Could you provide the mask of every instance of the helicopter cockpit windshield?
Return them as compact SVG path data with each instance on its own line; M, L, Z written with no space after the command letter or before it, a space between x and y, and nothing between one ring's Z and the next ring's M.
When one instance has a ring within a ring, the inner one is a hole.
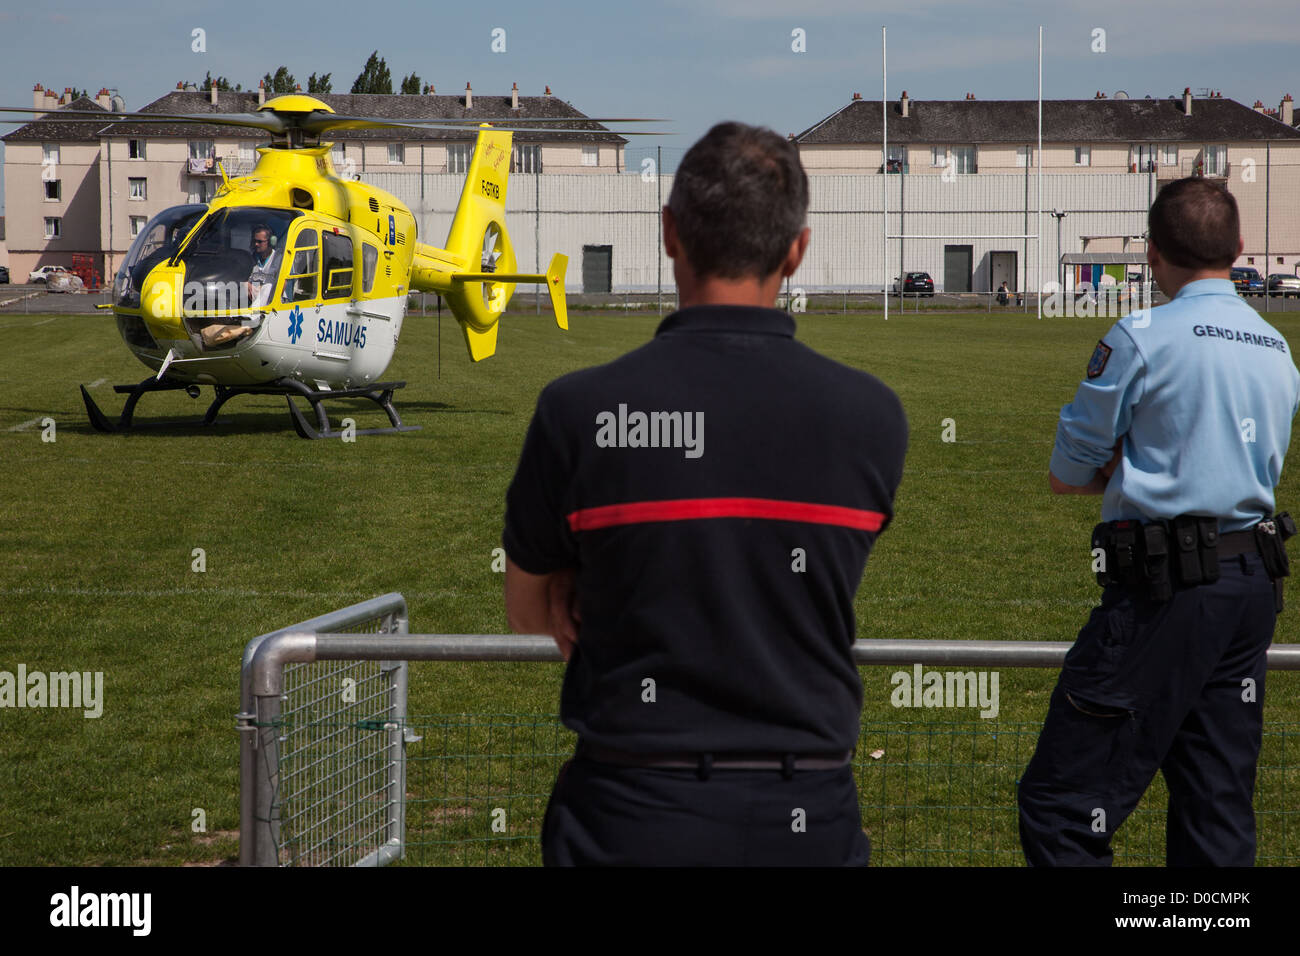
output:
M237 207L216 210L203 222L180 256L179 261L185 265L186 312L204 311L235 312L261 308L270 303L272 290L282 265L285 239L290 223L301 213L271 208Z
M208 207L203 204L189 204L170 208L155 216L136 237L115 278L114 295L116 305L127 308L138 308L140 304L140 286L150 271L158 264L174 255L181 243Z

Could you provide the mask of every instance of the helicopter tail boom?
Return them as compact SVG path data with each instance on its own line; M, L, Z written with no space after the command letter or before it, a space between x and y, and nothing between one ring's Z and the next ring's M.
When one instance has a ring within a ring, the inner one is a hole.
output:
M471 359L475 362L494 354L498 322L518 283L546 284L559 327L567 330L567 311L564 296L564 280L568 257L556 254L545 274L520 273L505 223L505 208L513 133L482 127L448 236L446 250L417 243L409 282L413 291L433 291L443 296L462 329Z

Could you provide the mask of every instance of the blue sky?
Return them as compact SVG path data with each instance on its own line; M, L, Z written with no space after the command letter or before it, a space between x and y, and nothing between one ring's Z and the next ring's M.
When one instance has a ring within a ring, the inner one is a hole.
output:
M29 5L0 0L0 104L29 106L32 86L115 88L135 110L185 81L199 82L208 71L248 86L283 63L305 87L308 74L332 72L335 92L347 92L371 51L378 48L397 81L413 70L444 93L462 91L469 80L477 93L504 93L516 82L523 94L539 94L545 85L589 115L667 116L676 135L643 141L681 149L723 118L764 124L784 133L801 131L849 101L854 91L879 99L881 26L889 28L889 97L906 90L914 99L960 99L969 91L986 100L1035 97L1037 27L1044 26L1044 97L1089 99L1098 90L1156 97L1209 87L1250 106L1257 98L1273 108L1287 91L1300 98L1300 16L1293 0L1182 0L1175 4L1106 0L1061 0L1049 7L1026 3L905 0L885 4L855 0L688 0L467 4L317 2L220 7L192 0L157 5L139 0L57 0ZM206 32L206 53L193 52L192 30ZM505 53L491 51L495 28L505 30ZM1095 28L1105 30L1105 53L1093 52ZM795 29L804 31L806 52L792 51Z

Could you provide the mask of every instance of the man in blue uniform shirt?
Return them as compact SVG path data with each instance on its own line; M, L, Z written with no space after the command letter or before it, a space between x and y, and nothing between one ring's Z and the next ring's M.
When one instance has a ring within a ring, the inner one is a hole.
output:
M1108 865L1112 835L1134 809L1158 769L1169 787L1166 861L1171 865L1253 865L1255 853L1253 792L1262 728L1266 652L1275 626L1274 574L1284 574L1271 515L1300 394L1300 377L1284 338L1234 292L1229 270L1243 248L1236 202L1226 189L1194 177L1165 185L1149 211L1148 263L1169 304L1122 318L1098 343L1075 398L1062 409L1048 480L1057 494L1102 494L1102 521L1094 535L1094 555L1110 563L1103 597L1067 655L1037 748L1019 786L1021 842L1030 865Z
M681 308L662 322L651 342L607 365L567 374L542 391L506 501L506 612L515 631L553 634L568 661L561 698L561 720L580 736L577 752L559 774L542 827L543 860L549 864L863 865L869 859L850 758L859 734L862 684L850 653L855 634L853 598L873 543L891 518L908 431L899 398L876 378L823 357L795 340L793 319L772 307L782 281L797 270L808 242L808 182L794 145L771 131L726 122L715 127L682 158L663 217L665 252L673 258Z

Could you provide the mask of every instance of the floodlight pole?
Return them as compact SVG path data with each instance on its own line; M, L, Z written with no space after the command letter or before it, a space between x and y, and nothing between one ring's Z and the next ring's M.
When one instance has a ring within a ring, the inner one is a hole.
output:
M1037 149L1038 171L1037 181L1038 185L1038 210L1036 230L1036 257L1038 294L1036 295L1038 319L1042 320L1042 290L1043 286L1042 259L1042 179L1042 68L1043 28L1040 24L1038 35L1038 136Z
M887 172L887 42L886 27L882 26L882 238L883 268L882 287L884 306L884 320L889 320L888 259L887 194L888 177Z

